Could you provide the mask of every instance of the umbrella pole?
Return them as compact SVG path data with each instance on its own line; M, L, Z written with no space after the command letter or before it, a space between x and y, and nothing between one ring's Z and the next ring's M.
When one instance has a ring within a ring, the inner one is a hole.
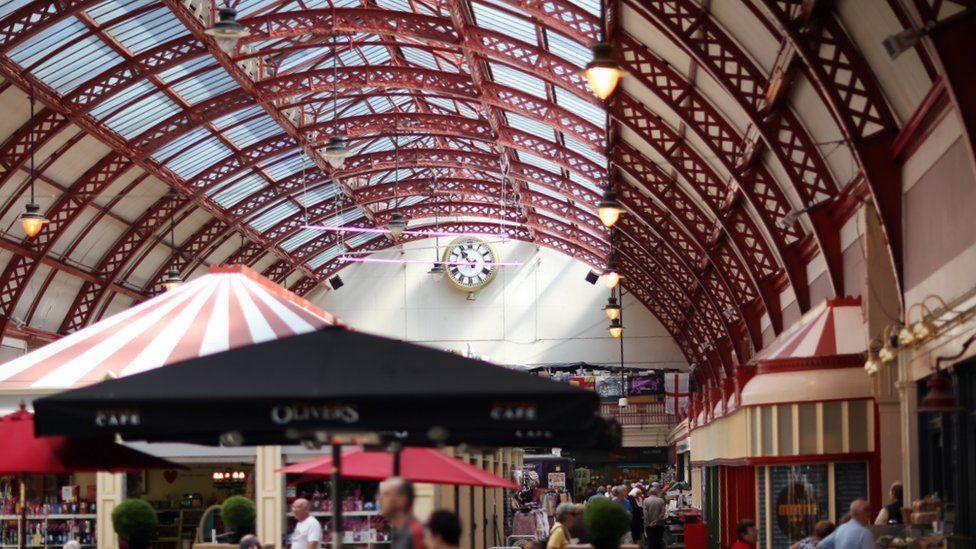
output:
M26 485L26 475L21 475L19 488L20 493L21 513L20 511L19 537L18 544L20 549L26 549L27 525L27 507L26 496L27 492Z
M333 511L332 516L333 524L332 541L333 549L338 549L342 547L342 511L340 497L339 485L341 478L341 445L337 444L331 444L332 460L332 475L331 496Z
M399 477L401 473L401 458L402 446L397 445L393 453L393 468L392 473L394 477Z

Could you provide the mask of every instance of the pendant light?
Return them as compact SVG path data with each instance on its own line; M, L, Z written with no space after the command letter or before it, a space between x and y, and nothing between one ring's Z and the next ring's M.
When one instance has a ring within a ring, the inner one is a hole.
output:
M181 286L183 282L179 271L174 264L168 270L162 280L162 285L165 291L169 292ZM174 190L170 189L169 195L170 201L170 246L173 251L174 257L177 252L175 242L175 207Z
M241 25L236 19L237 13L235 9L226 5L219 9L217 21L210 27L205 30L206 34L213 37L222 51L231 56L235 54L238 41L249 35L249 30Z
M333 126L336 134L331 137L326 145L323 155L327 161L334 169L338 169L342 167L350 153L347 144L345 135L339 135L339 125L337 113L337 106L338 98L337 91L338 77L337 66L338 58L337 35L333 34L332 38L333 48L333 92L332 96L333 108Z
M943 371L939 370L932 374L926 382L927 391L926 395L920 403L918 410L921 413L949 413L959 410L956 399L952 392L951 383L950 379L945 375Z
M620 215L624 212L623 206L619 201L616 194L608 186L603 195L601 200L598 204L597 208L598 216L605 227L611 227L615 225L619 219Z
M608 289L614 289L619 284L621 277L617 268L616 262L611 258L608 262L603 274L604 282Z
M610 321L616 320L620 317L621 311L621 307L616 297L611 293L607 303L604 307L603 310Z
M608 328L610 335L615 339L619 339L622 335L624 328L619 318L611 321Z
M607 33L606 4L607 0L601 0L600 7L600 26L603 39L591 47L592 59L585 67L584 74L591 91L601 100L607 99L615 90L623 73L619 63L613 58L613 46L607 42L606 31Z
M584 72L587 82L592 92L601 100L607 99L615 90L623 73L619 64L613 57L613 48L608 42L598 42L591 47L592 59L586 66Z
M28 237L32 238L38 235L45 224L50 221L40 212L40 207L35 201L35 151L36 147L35 142L35 101L32 88L29 95L30 107L30 132L29 136L30 156L30 170L29 174L30 200L25 206L25 210L19 217L22 228Z
M398 191L399 181L399 149L398 134L395 129L394 134L394 170L395 174L394 191L394 211L387 226L392 237L397 238L402 236L407 227L407 223L403 216L397 210L399 202L399 195Z

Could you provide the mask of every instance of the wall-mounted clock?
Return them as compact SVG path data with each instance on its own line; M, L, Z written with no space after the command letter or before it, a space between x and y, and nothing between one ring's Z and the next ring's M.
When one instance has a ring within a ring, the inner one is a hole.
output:
M498 267L496 263L497 257L492 247L479 238L471 237L460 237L451 242L445 250L443 256L443 261L451 263L444 266L448 280L458 289L469 292L469 298L473 298L473 293L486 287L494 278L497 273Z

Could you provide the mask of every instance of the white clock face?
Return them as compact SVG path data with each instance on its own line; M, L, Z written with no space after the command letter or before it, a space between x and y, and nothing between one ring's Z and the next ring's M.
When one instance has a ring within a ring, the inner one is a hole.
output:
M456 286L463 290L470 291L481 289L493 279L497 269L494 251L488 244L476 238L459 238L452 242L445 251L444 260L450 264L444 265L450 281Z

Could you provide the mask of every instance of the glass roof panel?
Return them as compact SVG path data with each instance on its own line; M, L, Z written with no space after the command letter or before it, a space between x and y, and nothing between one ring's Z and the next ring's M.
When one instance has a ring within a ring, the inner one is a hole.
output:
M555 91L556 102L562 107L592 123L600 128L604 128L606 123L606 114L605 110L596 105L585 100L576 95L556 86Z
M211 123L218 129L224 129L230 126L235 125L245 120L265 114L265 110L259 105L255 105L230 113L215 120Z
M283 249L289 252L318 237L323 236L323 231L314 229L304 229L282 242L280 245Z
M275 180L279 181L302 170L319 169L305 154L296 154L293 152L287 152L261 163L261 167L264 172Z
M172 85L171 89L179 94L188 104L193 105L238 87L236 81L221 67L217 67L212 70L192 77Z
M513 89L535 95L543 99L547 99L546 89L546 85L544 81L519 70L497 63L489 63L493 77L495 82Z
M564 135L564 143L567 148L583 156L592 162L600 166L605 166L607 161L605 156L595 151L589 146L583 142L569 135Z
M8 56L20 66L30 69L35 76L59 93L67 93L93 76L92 60L97 60L100 67L108 68L122 62L123 58L99 38L91 34L87 27L76 18L70 17L56 23L11 49Z
M32 0L6 0L0 4L0 20L18 9L30 3Z
M130 138L136 136L175 114L179 113L182 109L161 91L143 97L105 120L106 125L126 138Z
M583 69L590 60L592 55L589 49L584 45L555 31L547 30L547 35L549 50L555 55L573 63Z
M193 176L230 155L231 151L214 135L203 141L195 144L191 148L180 153L166 163L167 167L185 179L189 179Z
M560 167L554 163L548 160L533 154L526 153L522 151L518 151L519 159L525 163L538 168L546 170L555 174L561 173Z
M207 194L212 194L215 201L222 206L229 208L236 204L248 196L268 186L266 179L252 172L244 172L243 176L236 179L228 184L221 186L219 192L214 193L208 190Z
M313 188L297 190L292 193L293 198L294 198L305 207L310 207L331 199L338 194L338 186L332 183L329 183L324 185L320 185Z
M289 201L284 201L276 206L254 216L247 222L257 230L263 233L275 225L300 211L298 207Z
M550 126L538 121L515 113L507 112L505 115L510 126L515 129L520 130L535 136L550 141L555 141L555 135L554 131Z
M479 26L487 29L496 31L534 45L538 45L535 24L529 19L516 16L478 1L472 2L475 22Z
M194 143L200 141L207 139L212 135L206 128L197 128L161 147L150 155L155 161L165 162L170 157Z
M134 15L108 28L106 32L126 48L132 55L137 55L151 48L174 39L188 34L186 27L179 21L169 8L162 6L160 8L151 10ZM115 3L122 3L118 0L114 2L107 2L99 6L99 10ZM126 8L133 9L134 2L126 1ZM97 10L90 10L90 14Z
M202 71L210 67L217 67L218 65L214 58L208 55L200 55L164 70L158 74L158 78L162 81L167 84L179 79L189 76L190 74Z
M231 127L223 132L224 137L229 139L240 148L245 148L257 142L275 135L282 133L281 126L266 114L262 114L256 117Z
M587 188L598 193L602 193L602 189L600 188L593 182L574 171L569 171L569 179L574 182Z

